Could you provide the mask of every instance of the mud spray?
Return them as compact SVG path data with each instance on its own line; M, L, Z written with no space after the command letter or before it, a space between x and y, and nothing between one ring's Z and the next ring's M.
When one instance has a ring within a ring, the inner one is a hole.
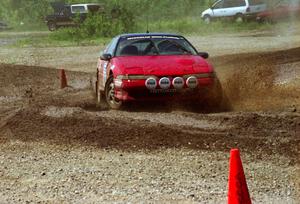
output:
M224 56L213 59L213 63L216 65L219 76L223 86L224 93L226 94L232 109L232 110L243 111L280 111L285 110L292 111L296 111L300 109L300 52L300 48L278 51L263 53L256 53L237 55ZM290 13L288 21L283 23L283 26L279 23L271 26L274 26L273 32L280 41L281 36L288 36L299 35L299 26L300 22L298 17L293 13ZM299 0L294 0L289 3L292 5L300 5ZM286 47L292 47L292 41Z

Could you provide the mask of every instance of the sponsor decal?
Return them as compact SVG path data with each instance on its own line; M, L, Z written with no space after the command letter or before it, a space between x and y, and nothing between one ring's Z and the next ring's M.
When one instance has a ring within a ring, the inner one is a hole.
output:
M183 39L182 37L170 36L135 36L133 37L128 37L127 40L133 40L144 39L148 39L152 38L155 39L157 38L162 39L160 38L165 39Z
M175 89L153 89L155 90L150 90L150 93L156 93L154 94L163 93L175 93L178 91Z

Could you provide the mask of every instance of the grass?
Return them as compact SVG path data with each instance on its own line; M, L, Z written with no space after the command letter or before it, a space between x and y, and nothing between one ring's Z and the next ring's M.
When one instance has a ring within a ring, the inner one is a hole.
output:
M149 28L150 32L160 32L177 33L185 35L198 35L203 36L223 34L246 33L254 31L269 31L284 30L289 27L291 23L287 22L283 22L276 24L269 24L265 23L261 24L256 22L249 22L241 23L226 21L219 21L213 22L208 25L206 24L198 18L190 18L186 18L171 20L162 20L149 23ZM65 29L61 29L53 33L47 32L34 32L30 34L26 35L26 34L20 36L20 39L10 46L17 47L54 47L58 46L62 47L71 46L86 46L103 44L107 44L111 38L96 37L94 36L92 37L78 38L71 36L69 30ZM132 32L146 32L146 25L140 21ZM19 30L13 30L9 32L0 33L0 37L11 37L10 32L14 33ZM40 29L40 30L44 31L44 28Z
M186 35L208 35L220 33L233 33L246 31L259 30L267 30L271 28L269 24L260 24L256 22L249 22L241 23L226 21L216 21L209 24L205 24L201 19L197 18L183 18L185 19L173 20L167 20L157 21L149 24L149 28L151 32L167 32L178 33ZM141 31L142 25L139 25Z

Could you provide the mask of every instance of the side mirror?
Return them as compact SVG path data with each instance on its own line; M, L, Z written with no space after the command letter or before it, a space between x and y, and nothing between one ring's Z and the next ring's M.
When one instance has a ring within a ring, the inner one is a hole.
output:
M101 54L100 59L106 61L108 61L112 59L112 55L110 54Z
M209 58L209 54L206 52L199 52L198 55L205 59Z

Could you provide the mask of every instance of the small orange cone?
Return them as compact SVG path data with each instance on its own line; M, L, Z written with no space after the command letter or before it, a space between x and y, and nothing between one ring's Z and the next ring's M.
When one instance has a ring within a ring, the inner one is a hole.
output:
M251 204L251 201L245 177L239 150L237 149L232 149L230 153L230 164L229 181L228 202L228 204Z
M63 69L60 70L60 75L61 89L62 89L68 86L67 84L67 80L65 70Z

